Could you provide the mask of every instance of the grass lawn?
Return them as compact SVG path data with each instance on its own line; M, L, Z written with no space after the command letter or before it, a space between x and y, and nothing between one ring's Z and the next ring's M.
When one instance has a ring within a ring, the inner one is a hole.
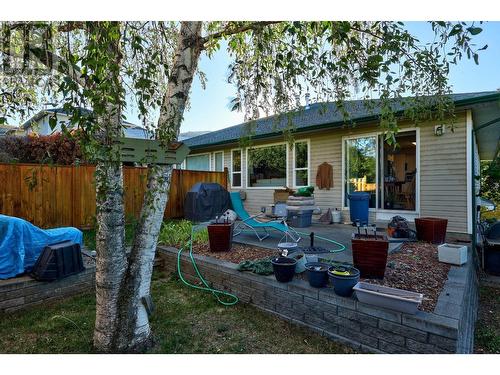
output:
M500 289L484 286L480 288L479 317L476 324L475 339L475 353L491 353L500 354Z
M351 349L331 341L307 330L290 324L247 305L240 303L232 307L225 307L217 304L211 294L190 289L174 278L166 279L157 273L152 283L153 297L156 307L151 323L157 342L154 353L353 353ZM0 353L91 353L93 329L95 317L95 296L89 293L59 302L32 308L28 310L0 316Z

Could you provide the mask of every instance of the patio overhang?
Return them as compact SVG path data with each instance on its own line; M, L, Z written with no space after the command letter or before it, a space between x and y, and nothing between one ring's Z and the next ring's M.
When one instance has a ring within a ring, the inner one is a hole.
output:
M499 149L500 135L500 100L497 99L489 102L476 104L472 106L473 126L480 160L493 160L497 154Z

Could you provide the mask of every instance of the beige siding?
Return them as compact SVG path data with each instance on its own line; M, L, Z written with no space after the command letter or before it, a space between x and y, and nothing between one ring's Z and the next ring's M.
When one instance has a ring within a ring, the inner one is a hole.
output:
M448 218L448 230L455 232L467 232L467 195L466 124L465 114L460 114L454 127L454 133L447 129L444 135L438 137L434 135L434 124L421 127L420 136L420 216L434 216Z
M454 132L448 131L441 137L434 136L434 124L420 125L420 212L420 216L433 216L449 218L448 230L455 232L467 232L467 183L466 160L466 129L465 114L460 114L457 119ZM317 166L326 161L333 166L334 184L332 190L315 190L316 205L324 210L343 207L342 196L342 138L348 136L374 133L379 130L375 125L369 126L357 127L353 129L340 129L297 135L296 140L308 139L310 143L310 184L315 186ZM242 155L243 172L242 177L242 189L232 189L237 191L245 190L248 195L244 205L250 213L259 213L261 207L272 203L274 189L245 189L246 183L246 151ZM293 152L289 149L288 168L288 180L291 187L293 183ZM231 150L236 146L224 148L224 164L231 173ZM259 145L280 142L280 138L271 140L255 142ZM343 214L344 221L348 221L349 212L345 210ZM370 212L370 220L375 220L375 212ZM411 125L407 124L403 128Z

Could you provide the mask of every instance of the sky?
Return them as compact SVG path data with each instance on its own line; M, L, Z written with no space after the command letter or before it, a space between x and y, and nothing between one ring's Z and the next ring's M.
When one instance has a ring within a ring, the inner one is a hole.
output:
M212 131L238 124L243 122L243 113L230 111L228 104L231 98L235 96L235 88L227 82L227 73L230 60L225 48L222 48L209 59L206 55L202 56L199 67L206 75L208 79L205 91L201 86L199 79L194 80L191 95L191 107L185 114L184 121L181 127L181 132L194 131ZM462 60L458 66L452 66L449 78L454 93L496 90L500 88L500 75L499 71L500 61L500 22L489 22L482 25L483 32L473 38L479 48L488 43L488 49L480 52L479 65L475 65L473 60ZM430 25L426 22L406 22L406 28L423 43L432 41L433 33ZM134 122L133 117L129 117Z

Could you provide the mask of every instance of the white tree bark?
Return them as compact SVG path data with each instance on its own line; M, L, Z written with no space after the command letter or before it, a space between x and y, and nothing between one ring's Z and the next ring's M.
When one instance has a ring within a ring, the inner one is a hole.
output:
M98 350L109 352L120 352L143 351L152 344L152 336L147 312L142 299L150 295L151 280L157 241L167 201L172 171L172 166L151 166L148 172L148 183L133 245L129 254L125 252L124 246L123 185L121 170L108 165L97 168L114 189L106 190L106 198L99 202L98 220L101 226L98 238L97 293L97 306L94 344ZM157 136L167 145L171 141L175 140L178 134L187 100L202 48L201 22L182 22L179 37L167 88L160 113Z

